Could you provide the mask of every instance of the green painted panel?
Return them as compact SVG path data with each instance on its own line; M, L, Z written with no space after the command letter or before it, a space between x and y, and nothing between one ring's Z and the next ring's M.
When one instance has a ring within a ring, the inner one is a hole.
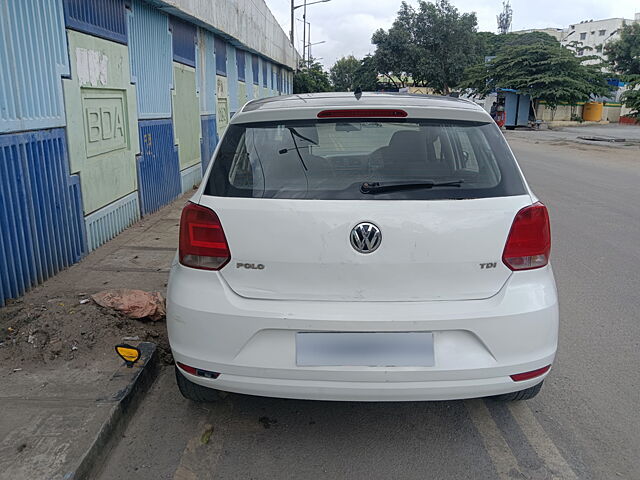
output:
M229 122L229 110L227 77L217 75L216 82L216 96L217 100L216 119L216 124L218 136L220 139L226 128Z
M196 91L196 74L194 68L174 62L174 88L172 97L173 105L173 114L175 141L178 146L180 165L181 170L201 162L201 151L200 147L201 129L199 100Z
M238 82L238 94L239 102L238 104L240 108L244 106L247 102L248 101L247 94L247 87L245 82Z
M71 172L80 176L85 214L90 213L138 189L135 157L139 150L137 129L136 94L135 87L130 82L128 46L67 29L71 70L71 79L63 79L64 98L67 120L68 142Z

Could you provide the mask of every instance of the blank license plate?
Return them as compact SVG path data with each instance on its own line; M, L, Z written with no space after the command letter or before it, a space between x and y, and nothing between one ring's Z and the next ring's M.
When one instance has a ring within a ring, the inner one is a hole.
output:
M309 332L298 332L296 336L296 365L302 366L434 366L433 332L334 332L329 333Z

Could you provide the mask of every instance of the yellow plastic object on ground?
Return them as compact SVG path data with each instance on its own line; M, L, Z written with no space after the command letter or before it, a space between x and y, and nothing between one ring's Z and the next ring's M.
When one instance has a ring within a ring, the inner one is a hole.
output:
M602 118L603 107L603 103L599 102L589 102L584 104L583 108L583 112L582 116L584 121L600 121Z

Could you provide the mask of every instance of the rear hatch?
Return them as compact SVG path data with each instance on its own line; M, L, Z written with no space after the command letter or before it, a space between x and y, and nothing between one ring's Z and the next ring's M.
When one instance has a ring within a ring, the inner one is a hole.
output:
M502 251L516 212L531 201L528 197L515 197L453 201L359 201L226 199L203 197L200 203L213 209L219 215L231 252L231 262L219 272L236 293L244 297L267 299L359 301L408 301L480 299L490 297L499 291L511 272L501 261ZM378 248L370 254L358 253L351 244L350 237L353 227L364 221L371 222L380 229L382 239Z
M219 273L238 296L260 299L349 301L420 301L484 299L497 293L512 273L500 260L515 214L531 202L515 162L497 128L492 123L436 120L362 119L333 119L289 122L284 121L229 125L199 203L218 214L232 258ZM379 230L380 238L367 245L357 227L365 221Z

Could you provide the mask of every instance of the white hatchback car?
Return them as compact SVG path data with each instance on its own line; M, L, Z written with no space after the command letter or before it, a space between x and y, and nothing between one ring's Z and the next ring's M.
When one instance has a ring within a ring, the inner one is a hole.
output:
M454 98L367 93L361 95L328 93L277 97L252 101L232 118L200 186L181 216L179 253L171 271L168 293L168 330L180 392L189 399L203 401L216 399L216 390L285 398L365 401L438 400L493 396L506 400L530 399L537 394L556 354L558 329L557 292L549 260L550 230L547 210L529 188L500 130L480 106Z

